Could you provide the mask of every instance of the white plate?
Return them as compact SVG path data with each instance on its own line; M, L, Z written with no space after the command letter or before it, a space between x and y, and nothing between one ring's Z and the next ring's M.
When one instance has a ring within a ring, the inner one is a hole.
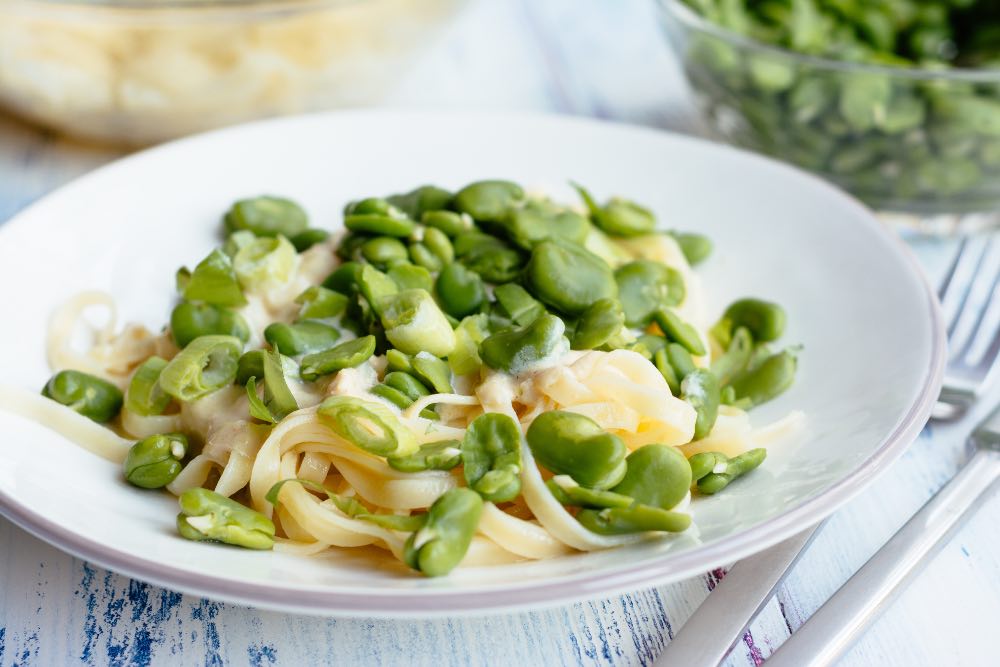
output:
M39 425L0 411L0 511L23 528L62 549L111 569L181 591L247 604L311 613L396 616L495 611L553 604L679 580L745 557L821 520L859 491L902 452L924 423L940 385L945 341L935 301L911 255L861 205L816 179L765 158L662 132L577 119L544 116L389 113L367 111L288 118L224 130L156 148L105 167L45 198L0 229L0 298L5 326L0 327L1 381L36 390L50 375L42 352L47 319L54 306L80 289L104 289L117 296L123 317L159 328L170 312L175 268L195 262L216 243L220 214L236 198L263 193L285 194L303 203L317 225L333 227L347 199L410 189L425 182L454 187L479 178L508 177L571 201L569 178L589 185L600 196L618 193L650 205L666 227L697 230L712 236L716 250L701 271L711 305L720 311L733 298L756 294L783 303L791 317L785 341L804 343L798 380L788 394L752 413L754 423L763 424L797 408L809 415L804 434L770 451L765 466L717 496L693 504L698 533L620 549L502 567L462 570L445 579L427 580L398 569L372 569L360 551L343 550L311 559L193 543L174 536L175 501L166 494L140 492L123 483L118 468L82 450Z

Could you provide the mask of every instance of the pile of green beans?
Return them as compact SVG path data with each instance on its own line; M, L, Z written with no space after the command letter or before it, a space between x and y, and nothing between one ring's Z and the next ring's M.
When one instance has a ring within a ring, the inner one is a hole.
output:
M780 158L827 177L876 207L921 212L955 212L993 209L1000 201L1000 3L986 0L683 0L696 14L750 42L691 27L683 21L666 25L681 51L686 71L714 128L730 141Z
M485 503L509 503L521 496L524 446L551 477L546 486L588 530L605 535L686 530L691 516L673 510L692 489L712 495L762 462L763 449L730 459L718 453L700 454L689 461L674 447L652 443L630 453L623 440L586 416L566 411L548 411L535 418L525 434L512 416L487 412L469 423L462 438L421 444L399 413L431 394L453 394L459 375L481 380L490 373L522 375L570 350L631 350L645 357L662 375L673 394L688 402L696 412L695 440L710 434L722 404L750 407L774 398L792 385L796 352L771 348L784 332L786 315L780 305L746 298L729 305L707 340L677 313L688 292L682 272L654 261L633 258L613 241L663 233L671 235L691 265L707 259L712 243L698 233L656 232L656 219L648 208L616 196L603 203L577 184L582 204L574 207L528 196L519 184L496 180L474 182L455 192L428 185L407 193L352 201L344 210L345 234L325 250L340 256L340 265L325 280L302 291L289 306L291 314L254 333L241 312L261 290L286 285L301 253L329 242L327 233L311 228L304 210L289 199L267 196L237 201L225 216L226 241L192 269L181 268L176 277L179 300L170 317L170 335L180 350L169 360L152 355L135 369L124 394L111 382L73 370L57 373L42 393L98 422L112 422L123 408L140 417L173 414L215 392L234 386L246 392L248 423L265 430L299 409L295 390L314 383L322 393L338 373L384 354L379 382L364 396L331 394L315 408L318 421L347 442L402 473L451 470L466 486L445 492L426 511L406 516L374 513L356 498L337 495L322 485L302 479L282 479L266 496L276 506L282 485L293 482L325 496L348 517L407 534L404 562L430 577L448 573L466 555ZM265 516L204 488L182 493L177 528L182 537L264 550L272 547L276 528ZM126 481L143 489L169 486L202 444L194 432L154 434L133 444L122 467ZM428 421L440 418L432 407L419 412ZM710 367L704 361L710 346L717 352ZM262 334L262 348L245 349Z

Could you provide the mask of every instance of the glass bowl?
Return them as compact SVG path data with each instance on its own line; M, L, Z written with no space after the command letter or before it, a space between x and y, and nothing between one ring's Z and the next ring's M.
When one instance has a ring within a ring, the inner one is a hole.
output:
M678 0L657 0L665 33L682 61L684 70L711 130L728 142L782 159L826 178L877 209L922 215L1000 211L1000 70L902 68L871 65L808 56L748 39L708 22Z
M421 47L431 44L437 32L463 0L0 0L0 105L20 116L66 134L107 143L141 145L254 118L376 102Z

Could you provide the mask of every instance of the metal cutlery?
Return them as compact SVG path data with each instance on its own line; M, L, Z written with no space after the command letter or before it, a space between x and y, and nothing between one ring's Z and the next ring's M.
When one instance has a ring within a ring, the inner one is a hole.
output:
M970 441L976 448L973 456L955 477L911 518L901 529L766 661L773 667L817 667L829 665L841 656L905 587L915 574L948 539L969 515L982 504L978 501L992 489L1000 474L1000 405L973 432Z
M990 332L984 329L992 323L987 319L994 313L991 304L1000 305L1000 259L995 255L1000 245L995 235L984 240L968 237L962 240L955 258L946 274L939 293L940 300L948 326L949 358L941 393L933 415L935 419L953 420L961 417L975 401L990 375L1000 350L1000 332L994 331L992 338L988 338Z
M1000 329L989 339L990 303L1000 305L1000 260L995 253L1000 247L995 237L989 237L984 241L967 238L962 241L940 287L939 295L948 325L949 360L941 395L931 418L951 421L963 416L976 399L988 380L1000 351ZM821 526L817 526L734 565L709 597L695 612L653 665L718 665L740 639L759 612L770 599Z
M681 632L669 643L653 665L706 666L720 664L740 640L753 620L775 593L818 530L817 526L736 563L684 625Z

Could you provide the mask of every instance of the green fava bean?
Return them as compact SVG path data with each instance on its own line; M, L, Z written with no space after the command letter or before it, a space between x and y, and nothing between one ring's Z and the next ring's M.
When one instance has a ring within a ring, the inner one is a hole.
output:
M552 315L544 314L525 327L505 329L485 338L479 346L479 355L483 363L492 368L516 375L528 370L532 365L549 356L558 353L561 347L565 346L564 330L565 326L562 320Z
M458 263L453 263L445 266L441 271L436 282L436 293L443 309L451 316L461 318L478 311L486 299L485 285L479 275Z
M505 231L510 240L526 250L530 250L536 244L547 239L558 239L577 244L583 244L588 236L591 226L588 220L579 214L546 201L529 201L522 206L511 210L507 221L504 226Z
M497 301L512 321L519 325L524 326L534 322L538 317L546 312L545 307L522 287L514 283L509 283L497 286L494 290L494 295Z
M458 466L462 461L461 441L455 440L446 440L422 445L416 453L402 457L389 457L386 462L394 469L404 472L414 473L429 470L451 470Z
M429 271L434 272L440 271L444 265L441 259L428 248L427 246L420 242L410 243L409 250L409 257L412 262L417 265L423 267Z
M309 249L313 246L327 241L330 235L326 230L318 229L307 229L289 238L298 253L302 253Z
M707 436L711 431L716 421L721 400L719 382L712 373L703 369L698 369L685 376L680 386L681 398L690 404L696 410L696 421L693 439L698 440Z
M183 402L192 401L232 383L236 377L243 344L237 337L219 335L208 335L195 339L167 364L161 373L159 383L166 393Z
M406 354L415 354L424 351L437 357L445 357L454 349L456 341L453 328L429 293L424 290L403 290L397 294L385 297L380 300L377 307L386 336L393 346Z
M465 317L455 330L456 342L455 348L448 357L448 364L455 376L465 375L476 372L481 368L483 362L479 354L479 347L488 335L488 323L486 315L474 315Z
M292 324L280 323L273 323L264 329L264 339L282 354L288 356L295 356L312 353L331 348L340 337L340 333L336 328L320 322L307 320Z
M402 372L394 371L386 374L383 380L384 384L400 392L412 402L430 394L426 387L416 378L412 375Z
M512 500L519 495L521 488L521 458L520 451L521 433L520 426L509 416L497 413L485 413L474 420L467 429L462 442L461 451L465 479L468 486L488 501L503 502Z
M524 198L524 190L518 185L509 181L495 180L489 180L472 183L457 192L454 199L454 206L459 212L467 214L477 221L500 223L505 220L508 212L513 205Z
M241 285L246 289L257 289L269 285L283 284L287 282L296 266L297 254L292 244L283 235L272 238L259 238L239 250L233 260L235 273Z
M426 211L421 218L421 222L426 226L438 229L446 234L449 238L454 238L473 229L474 225L470 216L451 211L443 210Z
M748 72L753 83L763 90L769 93L777 93L785 91L795 83L796 75L794 68L786 63L776 59L758 57L750 60L748 64Z
M462 258L476 250L482 248L510 248L503 240L474 228L473 229L459 234L453 241L453 248L457 257Z
M217 248L198 264L185 283L183 291L184 298L193 301L198 301L220 306L239 306L247 303L240 286L230 257Z
M380 384L370 389L371 393L388 401L400 409L404 410L412 405L414 400L395 387L385 384ZM423 408L420 413L420 417L431 420L436 420L440 417L430 408Z
M445 233L433 227L428 227L423 230L423 237L422 242L425 247L439 259L442 264L446 265L452 263L455 257L454 249L451 242Z
M336 247L334 252L337 257L346 263L350 262L365 263L360 251L361 247L371 236L363 234L349 232L341 237L339 242Z
M132 377L125 396L124 406L131 413L142 416L162 415L170 403L171 397L163 391L159 384L159 377L168 362L160 357L152 356L145 361L137 368Z
M361 255L369 262L378 267L384 268L394 262L405 261L409 255L406 246L396 238L388 237L375 237L362 244L360 248Z
M718 452L701 452L692 455L688 462L690 466L692 475L692 480L696 482L712 472L718 463L724 463L728 461L728 457Z
M706 260L711 253L713 248L713 244L709 238L703 235L695 233L671 231L669 234L677 243L685 257L686 261L692 266L695 266Z
M623 307L627 326L641 328L649 325L658 309L678 305L683 302L686 295L686 288L682 277L679 272L658 262L647 260L636 260L617 269L614 274L618 287L618 295Z
M691 467L685 457L677 448L659 444L648 444L637 449L625 459L627 470L623 480L611 489L615 493L630 497L639 503L668 510L678 505L686 496L692 483Z
M266 550L273 548L275 529L273 522L261 513L252 510L231 499L204 488L196 488L183 492L179 498L181 512L177 518L177 527L181 536L187 539L198 541L215 541L251 549Z
M672 395L677 397L680 393L680 378L670 362L667 348L663 347L655 352L652 360L654 365L664 378L667 383ZM682 348L680 348L684 353L690 360L690 355Z
M53 375L41 391L42 395L61 404L98 423L105 423L113 419L120 412L123 401L123 394L114 384L89 374L72 370L65 370Z
M676 376L679 382L689 375L697 370L690 353L682 346L676 343L669 343L665 349L666 357Z
M208 335L218 335L233 336L246 343L249 339L250 330L246 320L238 313L232 310L209 304L198 304L183 302L175 307L171 314L170 328L172 336L178 347L183 348L197 338Z
M580 315L595 302L601 299L616 297L618 290L611 267L603 260L580 246L551 240L537 244L525 269L525 279L528 287L535 297L559 311L571 315Z
M539 463L556 475L565 474L582 486L595 489L607 489L615 486L624 478L627 468L625 460L628 450L619 437L605 431L592 419L575 413L557 410L543 413L533 421L526 434L527 441L533 454Z
M395 457L407 456L416 452L419 447L414 436L384 404L348 396L332 396L323 401L317 411L320 420L336 434L363 450L378 456Z
M240 249L253 242L257 237L254 233L246 230L239 230L228 235L226 240L222 247L222 251L232 260ZM179 285L178 289L182 291L183 287ZM188 278L190 278L190 272L188 272ZM181 271L187 271L186 268Z
M571 347L575 350L594 349L604 344L622 330L625 320L625 316L620 302L614 299L603 299L594 303L585 311L577 324L571 339Z
M241 230L247 230L258 236L272 237L280 235L290 238L306 230L308 226L308 217L303 209L293 201L279 197L263 196L255 198L236 201L225 216L224 221L227 232L231 233Z
M699 492L709 495L719 492L736 478L751 471L760 465L766 457L766 449L757 447L730 459L719 453L709 453L715 458L711 460L712 466L707 473L698 478L697 485ZM698 462L699 473L709 461ZM691 463L693 469L695 463Z
M348 298L342 294L327 288L319 286L309 287L295 299L295 303L302 304L298 316L298 320L324 320L338 317L343 314L347 306Z
M726 308L723 318L730 322L732 327L747 327L756 342L769 342L780 338L784 332L786 319L785 311L780 305L762 300L749 298L738 300Z
M674 311L666 308L660 308L654 314L654 319L667 338L679 344L692 354L700 356L706 353L705 348L700 336L695 328L682 320Z
M516 279L524 266L524 258L520 252L497 242L497 243L477 245L461 257L461 262L471 270L479 274L484 280L494 283L505 283Z
M416 223L410 219L400 210L388 204L384 207L375 204L371 205L366 203L378 200L365 200L355 206L352 212L345 215L344 224L347 229L353 232L400 238L409 238L416 229Z
M720 356L712 361L711 368L712 373L718 378L720 385L726 386L734 377L748 366L753 349L753 340L748 328L740 327L735 331L725 352Z
M287 377L297 371L294 362L273 350L269 352L263 352L261 359L262 375L250 377L245 384L250 405L250 415L269 423L276 423L292 412L298 410L298 404L288 385ZM262 378L264 383L263 400L257 395L255 378Z
M263 349L249 350L239 358L235 383L244 387L251 378L264 378L264 362L269 352Z
M454 390L451 383L449 365L444 361L425 352L421 352L414 356L411 361L413 372L423 383L423 384L437 393L453 393Z
M546 482L547 487L559 503L566 505L593 508L629 507L636 501L631 497L610 491L589 489L579 485L570 477L566 475L555 475Z
M668 342L664 337L652 334L641 334L636 340L633 349L649 359L653 359L655 354L661 350L665 350Z
M396 285L400 291L411 289L422 289L429 292L433 291L434 287L434 279L430 271L423 267L408 263L399 262L391 266L387 269L386 274Z
M395 388L386 384L380 384L371 388L370 392L374 395L386 400L402 410L407 408L414 402L402 392Z
M369 265L364 265L358 274L357 285L360 292L377 315L381 313L380 304L387 298L400 292L397 285L385 274Z
M633 202L619 198L612 198L603 208L598 204L587 190L581 186L574 185L586 204L596 225L608 235L630 237L649 233L654 230L656 222L655 217L650 210Z
M748 399L753 406L759 405L773 399L788 389L793 383L796 371L797 363L796 355L788 349L769 357L755 368L749 368L735 377L730 384L739 399Z
M322 376L348 368L355 367L368 360L375 353L376 341L374 336L369 335L342 343L324 351L308 355L303 358L300 365L300 376L307 381L313 381Z
M357 284L364 266L358 262L349 261L344 263L339 267L324 280L322 284L323 287L345 295L350 295L356 290Z
M655 531L660 532L683 532L691 525L690 515L641 504L635 504L627 508L587 509L581 510L577 515L577 520L586 528L595 533L605 535L616 535Z
M368 214L391 215L398 217L406 215L401 210L391 204L387 199L379 197L368 197L361 200L349 202L345 207L343 212L345 216L356 214Z
M477 528L483 507L483 499L475 492L466 488L455 488L446 492L432 504L427 514L426 524L410 536L404 546L404 561L412 568L430 576L442 576L447 574L459 564L467 552Z
M391 349L386 352L387 367L388 371L396 371L412 374L414 373L411 361L411 357L395 349Z
M424 185L404 194L397 194L387 197L386 201L403 212L409 217L416 220L429 213L438 212L442 209L447 209L451 204L453 197L452 193L439 187L428 185Z
M864 132L873 128L880 117L885 117L892 90L891 81L888 76L855 74L849 77L844 77L841 82L841 90L838 105L841 116L855 132Z
M162 488L174 480L183 468L182 461L188 450L188 440L183 434L173 433L149 436L133 445L129 450L123 465L123 472L126 480L135 486L148 489Z

